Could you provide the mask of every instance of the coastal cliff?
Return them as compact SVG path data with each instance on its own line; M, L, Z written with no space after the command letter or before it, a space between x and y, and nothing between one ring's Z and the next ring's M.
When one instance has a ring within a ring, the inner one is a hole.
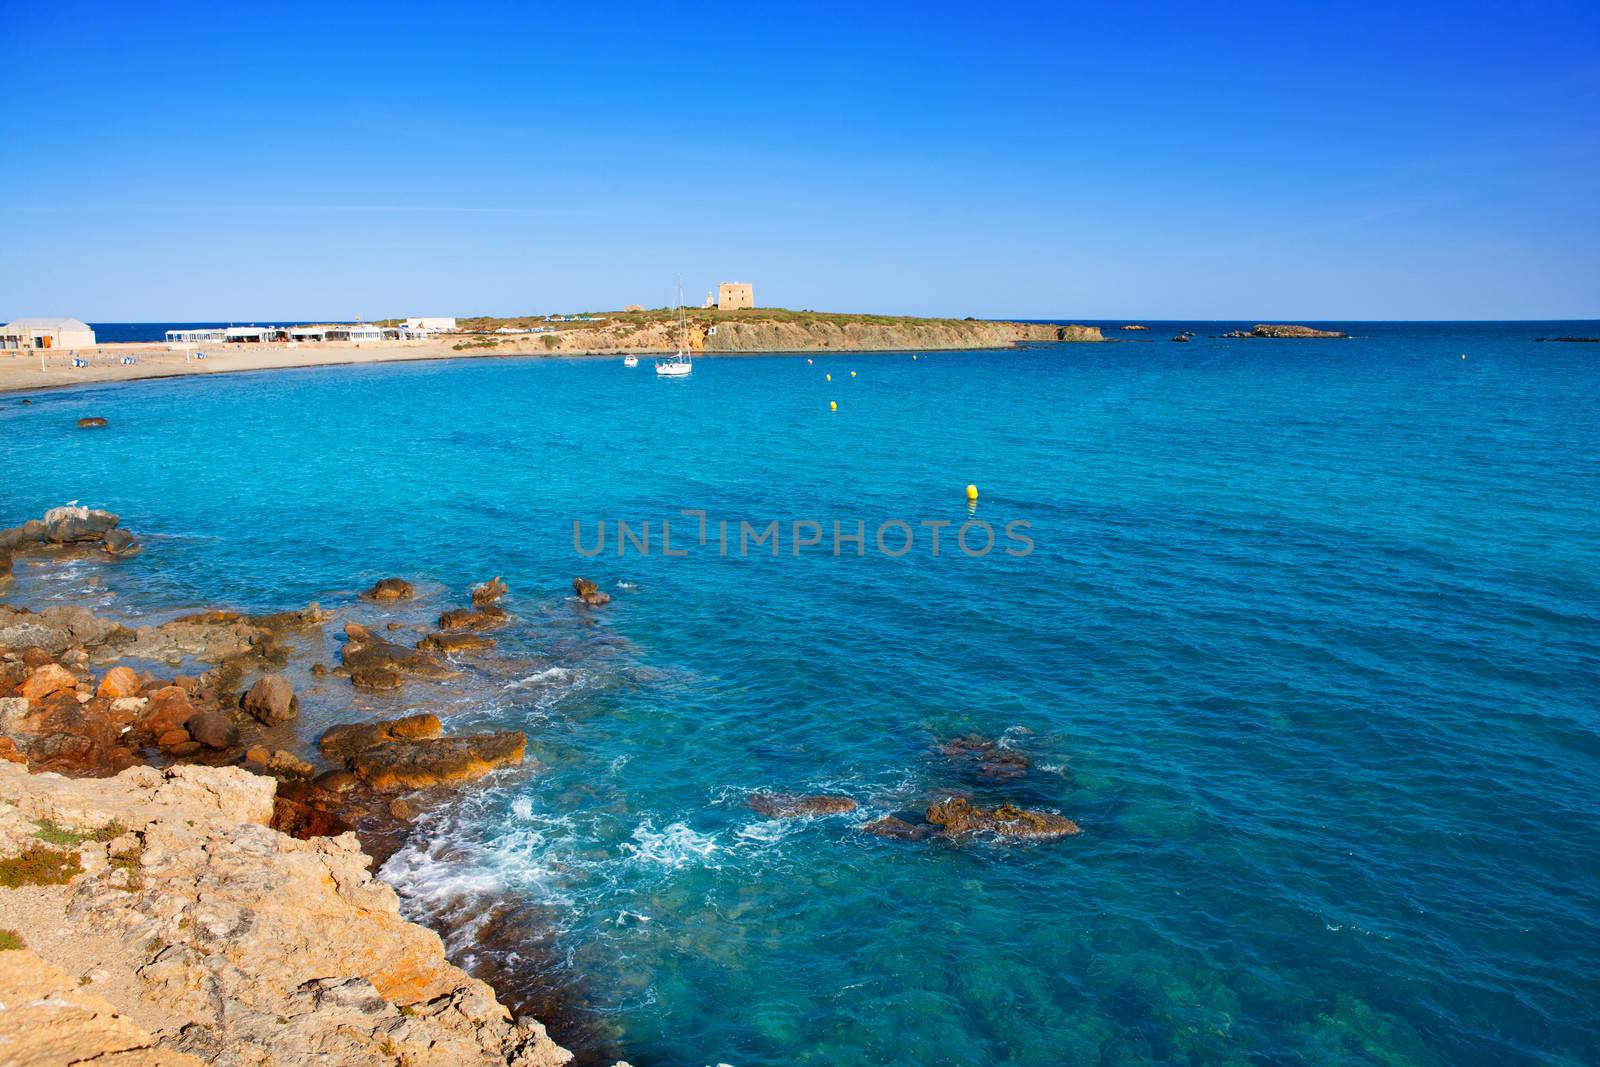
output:
M115 1062L168 1063L494 1065L557 1067L572 1059L531 1019L513 1020L489 987L448 963L438 935L401 919L397 894L373 876L354 834L298 840L271 828L276 782L240 768L190 766L134 767L108 779L68 779L0 761L0 1011L0 1042L10 1063L69 1063L116 1057Z

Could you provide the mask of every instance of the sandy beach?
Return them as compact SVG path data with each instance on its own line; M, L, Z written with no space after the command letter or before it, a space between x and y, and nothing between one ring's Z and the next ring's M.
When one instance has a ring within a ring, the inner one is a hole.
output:
M581 355L594 353L568 352L552 353L525 343L504 343L493 349L454 350L450 341L360 343L206 345L199 349L170 348L164 344L113 343L78 352L78 358L87 360L87 367L75 367L67 350L0 353L0 393L46 389L77 385L181 376L304 367L489 356ZM205 359L193 358L194 351L204 351ZM124 365L122 357L132 357L136 362Z

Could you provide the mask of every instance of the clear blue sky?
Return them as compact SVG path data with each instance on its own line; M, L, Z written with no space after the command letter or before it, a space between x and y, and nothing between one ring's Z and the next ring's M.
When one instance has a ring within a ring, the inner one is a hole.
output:
M1298 319L1600 317L1600 4L1119 4L693 5L449 5L32 3L0 0L0 39L7 53L1 95L0 315L67 314L90 320L251 320L534 312L667 304L680 277L692 299L718 280L753 281L759 303L797 307L1000 317Z

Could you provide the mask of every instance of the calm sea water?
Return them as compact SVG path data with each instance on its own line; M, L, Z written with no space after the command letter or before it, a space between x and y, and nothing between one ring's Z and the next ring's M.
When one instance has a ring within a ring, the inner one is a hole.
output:
M308 722L437 706L457 728L525 728L531 761L436 813L386 869L414 916L446 924L455 956L534 1004L563 1006L557 1036L643 1064L1595 1063L1600 1055L1600 347L1533 343L1534 336L1600 332L1585 324L1358 325L1352 342L1165 341L953 354L706 359L681 383L606 361L497 360L320 369L144 383L0 400L0 522L12 524L72 497L116 509L149 545L143 557L96 574L19 575L21 591L151 614L207 603L278 609L317 599L369 620L353 593L386 573L417 578L429 600L394 617L417 623L485 576L505 575L518 621L455 685L357 698L336 678L308 695ZM1083 835L1048 845L898 843L859 834L860 823L959 790L1069 814ZM868 524L867 556L820 551L724 557L695 543L681 507L732 520ZM1031 555L878 554L870 532L891 519L1030 523ZM686 558L577 556L571 523L675 521ZM1000 739L1034 761L1026 780L971 779L936 753L940 740L972 731ZM755 789L845 792L863 804L852 816L772 823L744 806ZM587 614L564 595L574 574L598 579L616 600ZM108 431L75 431L84 414L107 415ZM970 517L961 490L971 481L983 495Z

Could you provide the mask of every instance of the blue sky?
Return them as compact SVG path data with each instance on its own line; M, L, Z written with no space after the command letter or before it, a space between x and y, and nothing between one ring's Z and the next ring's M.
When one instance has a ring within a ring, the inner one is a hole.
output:
M39 41L40 59L9 64L0 98L0 139L12 157L0 171L0 316L67 313L90 321L339 318L424 314L520 313L668 304L680 277L692 298L719 280L753 281L759 303L807 308L1004 317L1292 319L1600 317L1600 4L1264 5L639 5L320 5L52 4L0 0L0 36L12 61Z

